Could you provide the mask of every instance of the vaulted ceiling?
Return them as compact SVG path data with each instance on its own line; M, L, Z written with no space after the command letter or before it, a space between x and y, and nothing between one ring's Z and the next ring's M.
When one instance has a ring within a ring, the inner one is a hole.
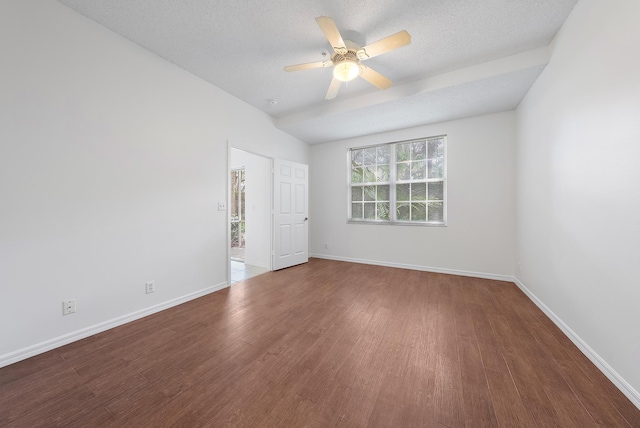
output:
M549 61L548 46L578 0L251 0L193 0L186 2L170 0L58 0L69 7L272 116L276 126L310 144L319 143L515 108ZM335 100L326 101L325 95L332 78L332 68L320 68L286 73L283 66L326 60L334 52L314 19L319 16L331 16L345 38L363 44L371 43L401 30L407 30L412 38L411 44L368 60L365 64L393 81L392 88L380 90L360 78L342 85Z

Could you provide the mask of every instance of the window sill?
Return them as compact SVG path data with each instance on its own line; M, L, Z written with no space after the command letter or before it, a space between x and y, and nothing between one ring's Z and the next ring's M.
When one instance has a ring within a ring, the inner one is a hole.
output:
M396 222L388 221L364 220L347 220L347 224L354 224L377 225L383 225L402 226L439 227L446 227L448 223L444 222L408 222L394 221Z

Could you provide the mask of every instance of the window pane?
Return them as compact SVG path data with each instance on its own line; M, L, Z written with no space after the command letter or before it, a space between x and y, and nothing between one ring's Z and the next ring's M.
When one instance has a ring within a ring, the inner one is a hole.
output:
M383 202L377 204L377 218L381 220L388 220L390 219L389 210L389 202Z
M429 160L428 163L428 178L443 178L443 158L436 158L438 159Z
M410 199L410 184L399 184L397 185L396 186L396 200L399 201L409 201Z
M377 200L380 201L389 201L389 194L390 186L388 185L381 185L377 186Z
M389 164L390 162L390 147L389 145L385 145L377 148L377 162L379 165L382 164Z
M444 183L442 182L432 182L428 183L428 199L431 200L443 200L444 192Z
M428 159L432 159L445 156L444 155L444 146L443 141L444 140L441 139L437 140L432 140L428 142Z
M376 149L377 148L374 147L370 148L364 149L364 165L375 165L376 163Z
M443 202L428 202L428 221L441 222L443 221Z
M362 201L363 199L363 192L362 187L358 186L359 187L352 187L351 192L351 200L355 202L356 201Z
M351 162L351 190L349 201L351 208L351 219L358 220L383 222L396 221L403 223L444 223L445 199L445 153L446 137L433 137L405 142L384 144L351 150L349 154Z
M370 166L372 167L367 167L363 168L364 172L364 176L363 181L368 183L371 182L376 182L376 178L375 174L376 168L375 166Z
M351 179L352 183L360 183L362 182L363 174L362 168L356 167L358 168L352 168L352 177Z
M352 156L352 166L358 166L363 164L363 150L355 150L351 152Z
M415 203L415 202L411 204L411 220L416 221L425 221L426 219L426 204L424 203Z
M403 161L407 161L411 159L411 144L409 143L405 143L401 144L396 145L396 161L399 162Z
M426 153L426 144L423 140L422 142L416 142L412 143L412 152L411 159L414 160L421 160L425 159Z
M360 203L352 203L352 218L355 219L362 219L363 215L362 208L362 204Z
M397 219L400 220L406 220L406 221L410 220L410 205L408 204L397 204Z
M410 171L409 164L407 163L401 163L397 164L397 180L409 180L410 176Z
M364 203L364 219L375 219L375 203Z
M411 200L413 201L426 200L426 192L427 188L426 183L412 183L411 186Z
M375 201L376 199L376 186L366 186L362 189L364 189L364 200L367 201Z
M377 181L380 182L388 182L390 177L389 171L390 171L388 164L383 166L378 166L377 171Z
M414 180L420 180L425 178L426 176L426 165L425 161L419 161L415 162L412 162L411 171L411 179Z

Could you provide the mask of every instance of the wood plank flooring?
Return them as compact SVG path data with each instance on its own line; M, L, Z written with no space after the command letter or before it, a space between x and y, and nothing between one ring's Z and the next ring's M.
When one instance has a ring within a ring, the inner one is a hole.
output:
M0 369L0 427L75 426L82 427L478 427L640 427L640 411L598 371L542 312L512 283L316 259L306 264L256 277L216 293Z

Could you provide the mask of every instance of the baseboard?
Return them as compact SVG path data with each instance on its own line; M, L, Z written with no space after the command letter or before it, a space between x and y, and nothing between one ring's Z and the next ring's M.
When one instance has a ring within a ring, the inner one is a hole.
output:
M320 254L309 254L310 257L341 261L390 267L431 272L438 273L472 277L487 279L502 281L513 282L514 278L508 275L495 274L480 272L441 268L430 267L421 265L414 265L399 263L361 259L343 257Z
M171 300L122 316L75 331L7 354L0 356L0 368L31 357L65 345L124 324L150 315L195 299L228 287L226 282L214 286L205 288Z
M269 270L271 269L268 263L252 263L254 262L249 263L245 261L245 265L258 267L261 268Z
M552 320L561 330L581 351L634 405L640 409L640 394L628 383L602 358L559 317L536 296L517 278L513 278L513 282L544 312L546 316Z

